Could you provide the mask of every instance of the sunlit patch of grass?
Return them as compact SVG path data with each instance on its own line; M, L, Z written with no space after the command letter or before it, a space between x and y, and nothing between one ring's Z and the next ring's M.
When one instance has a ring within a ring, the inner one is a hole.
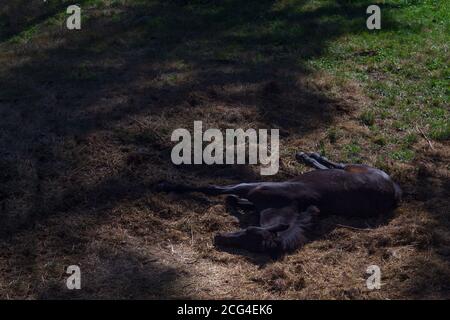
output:
M371 110L367 110L361 114L360 119L362 123L368 126L372 126L375 122L375 113Z
M432 139L439 140L450 140L450 121L448 117L445 121L445 119L440 119L433 121L430 125L430 136Z
M400 149L402 150L393 151L390 155L390 157L394 160L396 160L406 162L413 160L415 155L414 151L409 149Z
M415 133L413 132L406 135L403 140L403 145L407 147L409 147L415 144L418 140L418 135Z
M449 122L450 117L448 88L450 84L450 75L448 65L448 48L450 41L449 23L450 17L450 3L440 1L406 1L396 0L380 4L383 16L392 19L391 25L382 25L382 29L375 32L366 30L361 26L361 32L344 37L331 43L327 53L307 63L314 68L327 71L339 77L356 79L363 85L368 96L372 99L375 109L363 112L360 117L360 121L367 126L373 125L375 116L382 120L380 124L389 134L403 136L407 132L415 131L417 126L421 127L429 138L438 141L448 140L450 135ZM413 136L408 136L403 139L398 139L394 147L400 149L393 157L407 162L413 158L413 153L402 149L404 144L414 145ZM385 144L376 138L377 144ZM395 29L395 24L402 25Z
M343 150L344 150L346 158L348 159L347 163L357 163L361 162L361 158L360 155L362 150L360 145L355 142L353 142L344 146Z
M387 140L386 139L383 135L379 134L372 137L372 142L377 145L380 146L385 146L387 144Z

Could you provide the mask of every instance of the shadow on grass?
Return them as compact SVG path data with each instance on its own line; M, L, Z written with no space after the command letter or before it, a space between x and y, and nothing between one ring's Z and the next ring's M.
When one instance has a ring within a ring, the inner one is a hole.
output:
M331 123L340 113L337 101L320 90L304 86L300 80L310 73L306 61L325 53L330 41L346 34L365 32L367 1L316 4L300 1L282 6L274 1L171 1L121 5L114 8L119 11L105 18L99 9L90 9L91 18L85 20L82 31L54 33L46 41L64 40L53 44L33 46L34 37L23 47L19 44L2 43L2 47L24 60L13 61L0 69L0 114L2 133L0 140L0 220L2 237L6 239L55 215L85 208L110 208L120 203L144 196L152 182L169 177L182 180L208 181L212 179L256 179L250 170L233 167L173 166L170 162L170 133L179 126L191 127L194 120L207 120L221 128L234 127L250 124L266 128L279 128L292 133L304 133ZM37 10L35 16L13 23L0 36L0 40L5 40L59 12L63 6L58 5L43 13ZM145 147L149 156L139 165L123 161L134 149ZM131 129L138 116L154 118L155 122ZM401 28L385 16L383 32ZM20 11L26 2L21 2L14 10Z
M118 253L112 250L104 249L107 251L102 253L102 258L93 265L82 267L82 290L68 290L64 281L55 281L48 285L38 287L39 294L38 299L157 299L168 299L172 298L185 299L189 297L182 296L178 289L185 284L186 276L185 272L172 267L161 264L158 259L146 256L143 256L131 251L122 251Z
M50 1L38 1L16 0L9 1L0 8L0 42L9 40L23 33L31 30L38 25L60 13L65 12L68 6L74 4L73 1L68 0ZM89 2L88 0L76 1L79 6Z

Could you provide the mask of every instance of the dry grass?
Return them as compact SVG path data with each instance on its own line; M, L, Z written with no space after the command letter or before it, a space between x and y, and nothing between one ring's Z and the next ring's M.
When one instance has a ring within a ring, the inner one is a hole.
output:
M450 287L449 250L450 240L448 211L450 151L448 141L434 142L434 152L424 139L413 145L417 157L410 163L380 159L373 144L371 133L360 120L361 110L374 104L357 82L344 82L325 72L314 72L292 67L289 60L253 66L244 54L241 61L232 59L190 58L204 38L199 36L186 44L191 50L182 61L165 39L147 40L147 45L130 41L131 31L118 24L98 20L90 22L84 31L74 34L46 31L30 42L2 44L0 48L0 169L0 226L2 238L0 245L0 298L115 298L360 299L449 298ZM228 213L222 199L202 196L165 194L152 191L152 185L161 180L198 183L224 183L261 179L257 166L173 166L170 160L170 133L178 127L192 128L194 120L202 120L205 127L226 128L281 128L281 172L271 179L286 179L307 170L292 159L296 150L318 150L337 160L351 161L355 156L347 146L355 143L359 145L358 161L382 167L400 182L406 194L404 203L389 221L358 221L332 217L320 222L315 239L297 252L279 261L243 252L220 252L213 247L211 239L215 232L240 228L238 221ZM70 291L65 288L65 267L77 263L82 269L82 291ZM365 287L366 267L378 264L382 271L382 289L371 291ZM155 53L152 41L161 43L166 51ZM370 230L355 230L339 227L335 224L359 226Z

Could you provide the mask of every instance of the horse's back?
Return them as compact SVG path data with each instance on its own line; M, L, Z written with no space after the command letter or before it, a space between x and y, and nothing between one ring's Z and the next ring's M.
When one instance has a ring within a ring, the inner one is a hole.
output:
M299 184L299 200L306 198L304 194L309 192L314 195L314 204L318 206L322 214L334 214L345 215L368 216L389 212L396 207L400 197L401 192L400 188L396 185L386 173L378 169L363 165L347 165L344 170L340 169L317 170L308 172L292 180Z

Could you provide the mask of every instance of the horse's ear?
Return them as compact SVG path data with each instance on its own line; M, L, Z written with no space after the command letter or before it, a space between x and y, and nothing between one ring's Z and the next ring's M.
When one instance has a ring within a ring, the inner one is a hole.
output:
M289 224L280 223L280 224L275 225L268 228L267 230L274 233L279 232L281 232L287 230L289 228Z

